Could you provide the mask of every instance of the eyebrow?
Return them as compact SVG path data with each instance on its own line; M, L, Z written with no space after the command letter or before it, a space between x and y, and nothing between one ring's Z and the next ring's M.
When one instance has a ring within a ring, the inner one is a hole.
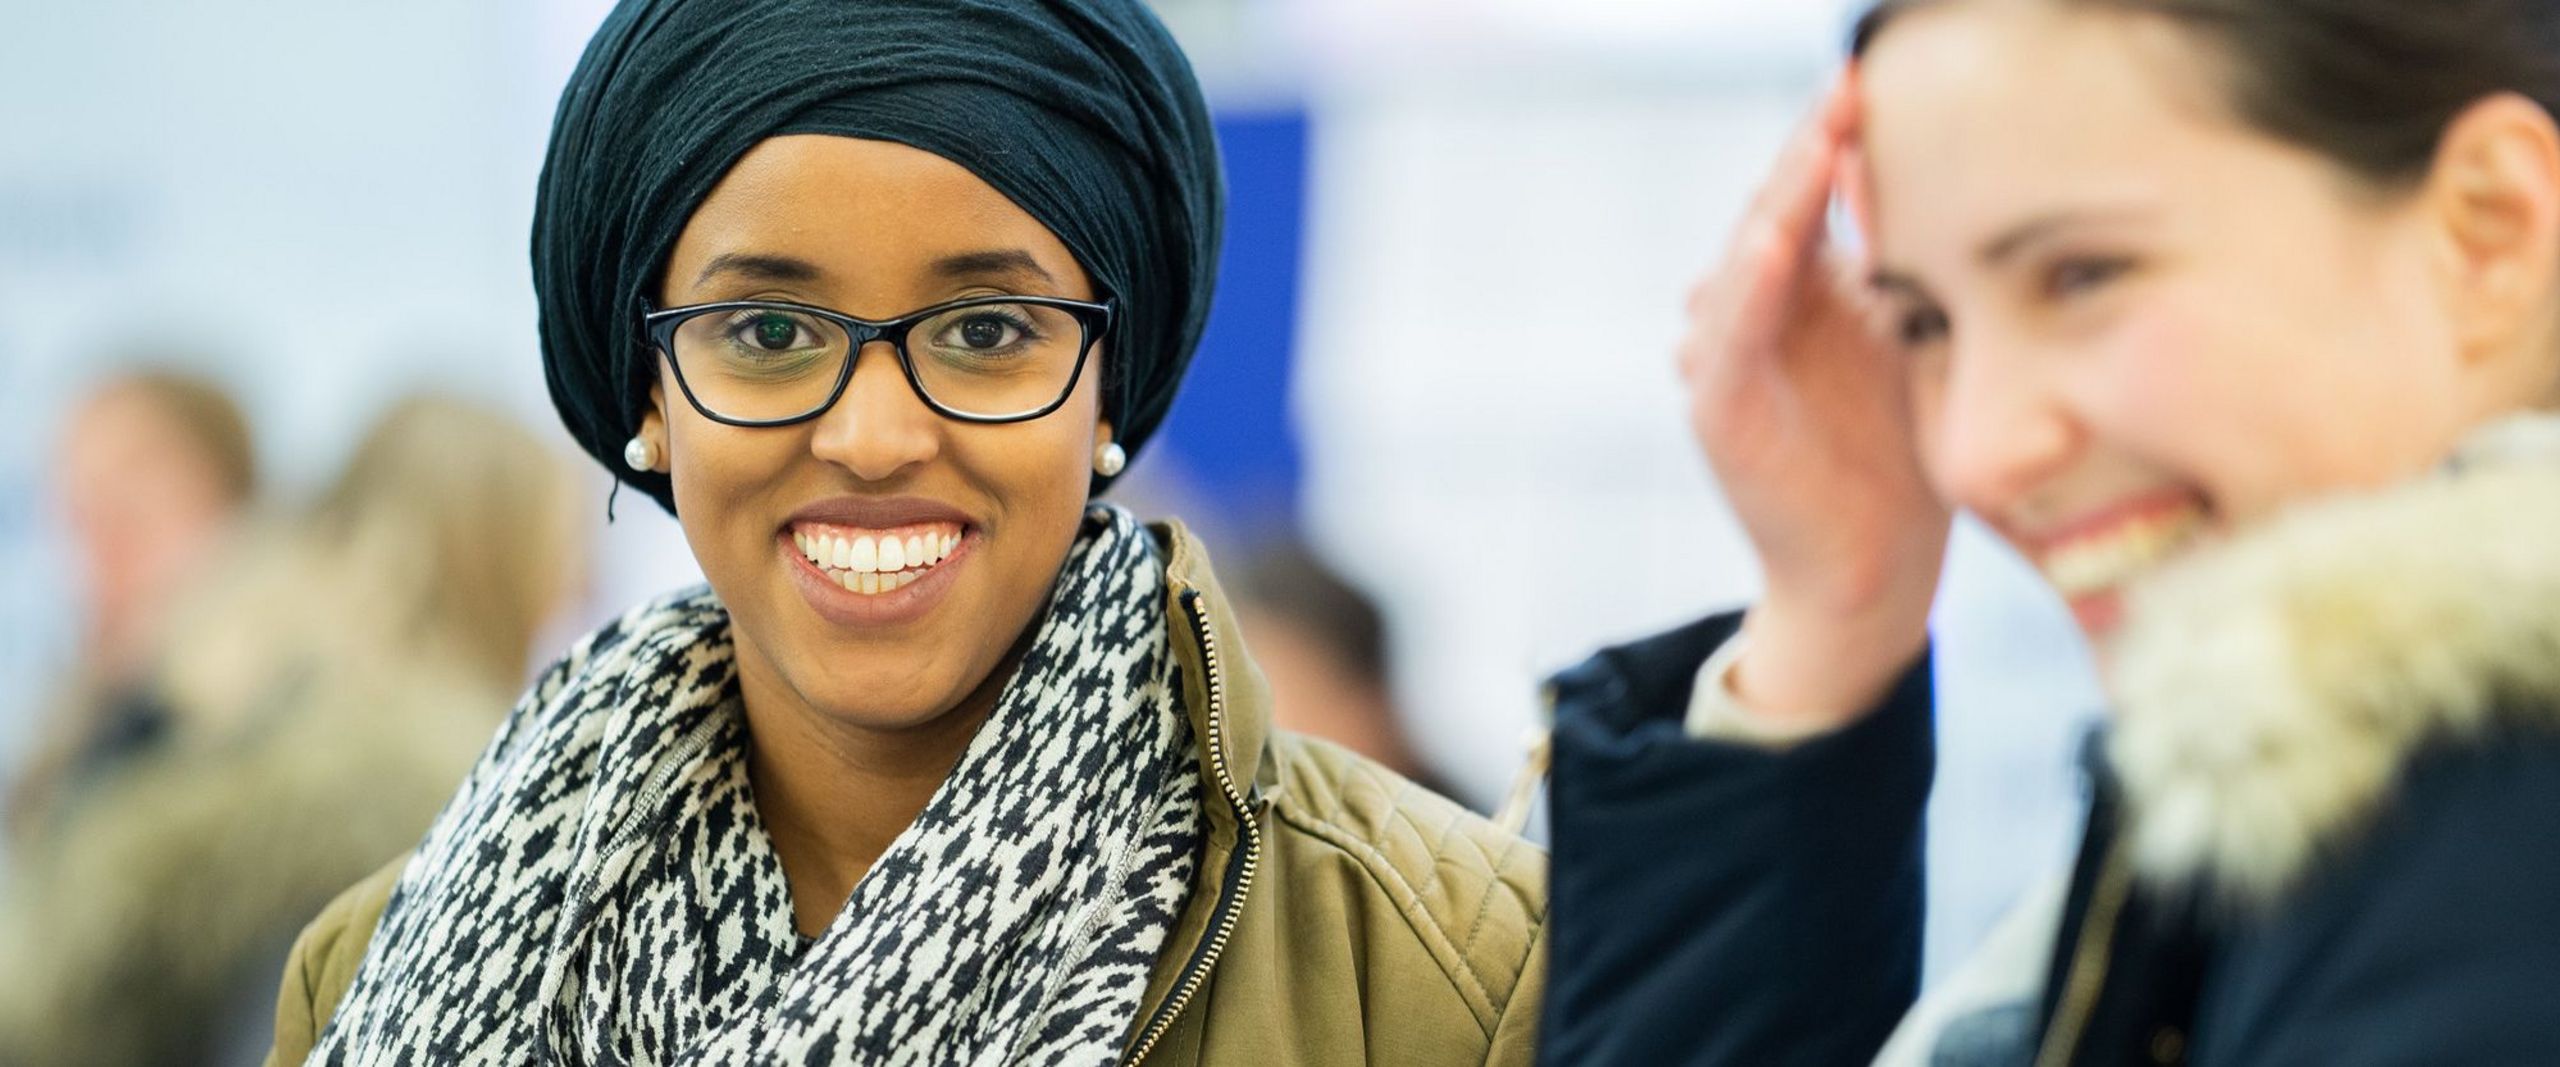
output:
M2083 224L2120 221L2147 216L2151 212L2134 206L2102 209L2064 209L2033 216L1998 233L1981 244L1975 254L1976 262L1986 269L1996 269L2026 250L2058 233ZM1880 265L1868 276L1869 287L1926 299L1928 289L1913 275L1905 271Z
M1919 303L1927 303L1932 300L1927 287L1915 274L1889 266L1878 264L1867 277L1867 284L1871 289L1894 294Z
M1984 242L1976 252L1977 262L1987 268L1996 268L2026 249L2058 232L2088 223L2121 221L2151 214L2147 209L2132 207L2113 207L2098 209L2063 209L2034 216L2010 227Z
M1057 281L1030 253L1020 248L969 252L945 257L935 261L931 268L933 273L949 279L962 279L994 275L1033 278L1054 285Z
M698 275L696 285L702 284L718 274L727 273L742 275L755 280L782 282L810 282L822 278L825 272L810 262L787 256L752 253L725 253L713 258Z
M937 259L929 268L931 273L951 280L995 276L1030 278L1054 285L1057 279L1028 252L1021 249L1000 249L961 253ZM803 283L823 279L825 271L811 262L789 256L758 253L725 253L713 258L697 276L697 286L722 273L739 275L762 281Z

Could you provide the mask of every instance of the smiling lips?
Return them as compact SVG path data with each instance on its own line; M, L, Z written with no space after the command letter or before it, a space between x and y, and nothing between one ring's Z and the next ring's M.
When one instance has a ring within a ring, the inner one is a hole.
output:
M2038 553L2037 566L2066 600L2077 600L2117 588L2131 578L2186 547L2205 529L2204 512L2190 501L2173 505L2142 508L2117 520L2102 523L2068 537Z
M814 524L796 525L792 530L793 541L803 556L829 579L852 593L875 596L905 587L950 556L962 540L962 528L956 523L930 523L885 530L865 530Z

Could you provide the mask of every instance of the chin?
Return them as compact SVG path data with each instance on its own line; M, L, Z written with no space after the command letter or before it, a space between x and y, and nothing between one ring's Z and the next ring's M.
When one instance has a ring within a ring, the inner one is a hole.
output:
M856 712L830 712L831 716L845 725L874 733L901 733L923 729L939 722L948 712L949 708L934 709L867 709Z
M953 687L925 684L913 676L865 678L859 676L812 679L808 686L797 686L812 711L845 725L880 731L908 730L931 724L961 703L966 695Z

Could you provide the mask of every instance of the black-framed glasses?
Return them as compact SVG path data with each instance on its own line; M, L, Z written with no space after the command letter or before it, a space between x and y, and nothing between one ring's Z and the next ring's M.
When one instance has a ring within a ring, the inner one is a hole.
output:
M986 296L946 302L885 321L865 320L822 308L780 301L727 301L644 312L642 329L674 369L679 386L695 409L711 420L740 427L777 427L810 420L834 405L845 389L860 351L877 340L891 344L908 384L930 409L947 418L974 423L1010 423L1040 418L1059 408L1071 393L1092 346L1106 334L1115 315L1115 304L1030 296Z

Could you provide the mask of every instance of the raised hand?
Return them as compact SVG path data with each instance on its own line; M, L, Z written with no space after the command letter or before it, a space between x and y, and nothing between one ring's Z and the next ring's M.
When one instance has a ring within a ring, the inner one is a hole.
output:
M1768 593L1745 620L1746 648L1732 678L1737 697L1774 725L1813 730L1843 724L1869 708L1924 647L1926 619L1941 568L1951 515L1925 481L1915 444L1903 356L1884 332L1861 265L1830 242L1825 217L1836 190L1857 189L1855 74L1843 74L1784 152L1738 228L1724 262L1692 292L1690 330L1679 355L1696 437L1761 559Z

